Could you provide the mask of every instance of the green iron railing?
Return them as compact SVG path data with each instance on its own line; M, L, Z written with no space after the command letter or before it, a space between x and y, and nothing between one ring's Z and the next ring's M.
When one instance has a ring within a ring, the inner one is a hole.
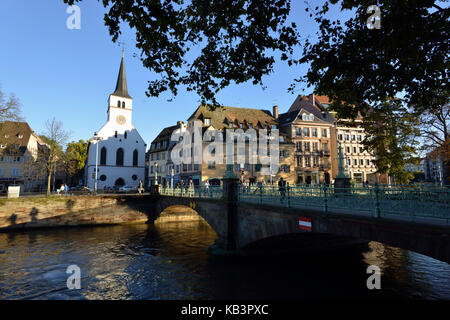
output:
M296 208L311 208L325 212L336 213L346 213L391 218L425 219L424 222L443 222L447 224L450 216L450 188L443 187L403 186L370 186L341 189L325 185L304 185L292 187L288 186L283 189L276 186L264 186L260 187L254 186L246 187L240 186L239 190L238 201L245 202ZM439 221L431 221L436 218Z
M164 188L160 189L160 195L173 196L181 197L202 198L219 199L223 196L223 191L221 187L215 186L203 187L197 186L192 187L186 187Z

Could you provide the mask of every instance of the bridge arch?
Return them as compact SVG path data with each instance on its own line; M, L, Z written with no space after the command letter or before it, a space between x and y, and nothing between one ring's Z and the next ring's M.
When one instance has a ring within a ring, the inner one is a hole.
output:
M152 212L149 216L149 221L153 223L158 223L158 218L162 217L171 220L165 213L166 209L176 206L180 206L190 208L197 214L215 231L219 238L225 239L227 236L227 208L223 203L206 199L171 197L160 196L157 201L154 202L152 208L153 208Z

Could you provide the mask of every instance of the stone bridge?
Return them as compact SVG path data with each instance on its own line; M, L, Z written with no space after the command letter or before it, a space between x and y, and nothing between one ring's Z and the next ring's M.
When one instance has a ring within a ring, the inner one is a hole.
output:
M154 191L148 200L151 204L148 213L150 222L156 220L163 210L174 205L182 205L193 208L215 231L218 235L218 240L211 250L217 250L230 253L250 251L260 248L262 244L269 243L276 244L279 238L295 239L294 243L302 242L313 250L317 240L326 241L334 245L340 241L343 245L351 240L360 242L374 241L416 252L450 263L450 229L448 225L435 225L406 221L398 221L366 216L358 216L342 213L324 212L318 209L292 208L282 207L275 205L248 203L236 201L237 185L232 181L227 183L224 179L224 197L216 199L162 195ZM283 251L284 247L277 247L277 251ZM303 226L300 228L300 220Z

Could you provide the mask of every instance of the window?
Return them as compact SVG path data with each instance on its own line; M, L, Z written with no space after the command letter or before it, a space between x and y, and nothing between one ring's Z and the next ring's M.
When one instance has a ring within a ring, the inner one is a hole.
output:
M327 137L327 129L322 129L322 137ZM340 139L341 141L342 139L342 135Z
M119 132L115 131L115 138L117 138L118 133Z
M199 169L199 164L194 164L194 171L198 171Z
M300 136L299 137L302 135L302 131L301 128L295 128L296 136Z
M133 152L133 166L138 166L138 150L135 149Z
M313 166L316 167L318 166L318 157L314 156L316 157L313 157Z
M346 152L349 153L350 153L350 147L347 146L346 148Z
M132 180L136 181L137 179L137 175L133 174L135 175L132 175Z
M162 156L161 159L164 160L165 160L165 157L166 153L164 152L160 155Z
M353 163L356 167L357 163L357 159L354 159L353 162Z
M281 171L286 173L290 172L290 166L288 165L282 165L281 167Z
M349 135L347 134L345 134L344 137L347 142L349 139Z
M102 147L101 149L100 158L100 165L106 165L107 150L106 147Z
M102 181L106 181L107 177L106 175L102 174L99 179Z
M310 167L310 157L305 157L305 167Z
M126 140L127 138L127 132L125 130L124 137Z
M121 103L122 102L118 101L117 106L118 107L120 108L121 107Z
M317 128L313 128L312 131L312 136L314 137L318 137L318 132Z
M310 151L310 142L304 142L304 150L308 152Z
M208 161L208 169L215 169L216 168L215 163L215 161Z
M341 135L343 134L339 134L338 137L338 139L342 141L343 136Z
M356 140L356 136L355 135L351 135L351 139L352 141Z
M209 125L207 126L211 125L211 119L209 118L205 118L204 121L204 125Z
M3 176L3 170L4 169L0 168L0 176Z
M255 172L260 172L262 167L262 164L256 164L255 167Z
M300 156L296 158L296 163L298 167L302 167L302 157Z
M366 161L366 165L369 166L370 165L370 161L368 158Z
M364 160L362 159L360 159L360 165L363 165L364 164Z
M355 147L353 147L353 153L357 153L357 148Z
M358 141L362 141L362 136L360 135L358 135L357 138Z
M362 147L359 148L360 153L363 153L364 152L364 148Z
M13 168L12 171L12 176L15 177L19 176L20 172L21 171L17 168Z
M125 108L125 102L122 102L122 108Z
M328 143L324 143L323 142L322 147L323 152L328 152Z
M301 152L302 150L302 142L296 142L296 150L297 152Z
M303 128L303 134L305 137L309 137L309 128Z
M123 166L124 162L124 152L122 148L119 148L116 153L116 165L119 166Z
M318 144L319 143L315 142L312 144L313 148L313 152L317 152L318 150Z

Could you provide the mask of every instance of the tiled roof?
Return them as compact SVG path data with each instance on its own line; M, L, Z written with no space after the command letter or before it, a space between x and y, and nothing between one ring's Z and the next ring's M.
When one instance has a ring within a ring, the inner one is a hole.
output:
M216 129L221 130L225 128L230 128L229 124L233 124L233 128L239 128L240 123L244 123L244 129L249 128L250 123L255 129L274 125L278 122L276 120L272 115L270 111L266 110L246 108L229 107L229 106L218 107L214 110L212 110L206 105L200 105L197 109L189 118L188 120L195 118L203 122L205 118L211 119L211 125Z
M316 106L313 105L311 100L304 96L298 96L290 108L288 112L280 115L279 120L280 125L286 124L291 122L295 120L298 116L302 110L312 114L321 121L324 121L330 123L334 123L335 119L330 113L316 105Z
M0 145L6 146L6 149L0 149L1 153L8 149L8 147L15 147L17 151L21 154L25 152L31 135L34 134L32 130L26 122L20 122L7 121L0 123Z

